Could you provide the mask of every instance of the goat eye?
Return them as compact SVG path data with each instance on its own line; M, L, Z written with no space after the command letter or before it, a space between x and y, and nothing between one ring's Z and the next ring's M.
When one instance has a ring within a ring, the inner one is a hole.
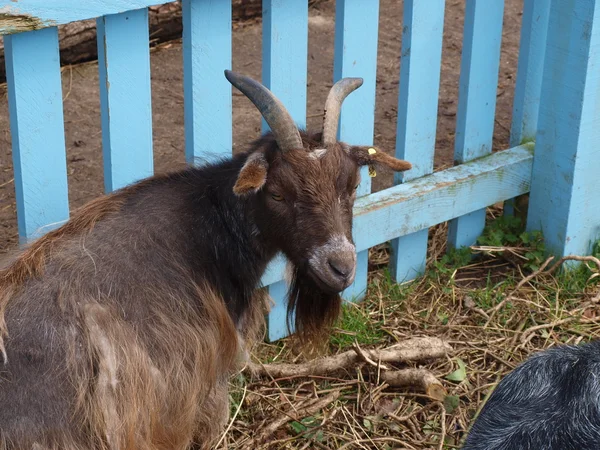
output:
M271 196L273 200L277 201L281 201L283 200L283 196L279 194L273 193L272 192Z
M356 191L358 188L360 183L359 183L355 185L353 190Z

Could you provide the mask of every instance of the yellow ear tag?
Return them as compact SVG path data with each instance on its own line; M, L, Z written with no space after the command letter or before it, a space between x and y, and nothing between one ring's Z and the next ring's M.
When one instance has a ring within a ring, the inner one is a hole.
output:
M368 170L369 176L372 177L376 177L376 171L373 165L369 165ZM369 148L368 151L369 155L371 155L376 154L376 150L373 148Z

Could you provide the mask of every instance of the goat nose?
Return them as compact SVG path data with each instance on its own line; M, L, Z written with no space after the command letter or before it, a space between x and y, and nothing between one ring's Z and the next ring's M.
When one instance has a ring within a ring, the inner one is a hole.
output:
M328 263L333 273L344 279L348 278L352 273L354 269L354 262L353 258L349 258L344 255L340 256L336 255L328 258Z

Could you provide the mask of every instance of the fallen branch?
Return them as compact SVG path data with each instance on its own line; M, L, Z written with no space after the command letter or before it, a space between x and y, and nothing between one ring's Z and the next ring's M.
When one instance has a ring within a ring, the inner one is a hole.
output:
M392 370L381 363L388 362L409 362L424 361L444 357L451 351L451 347L445 342L437 338L413 338L388 348L382 349L362 349L356 344L352 350L329 357L319 358L303 364L263 364L249 363L244 369L257 377L267 377L275 380L296 377L323 376L331 375L338 372L362 366L366 364L378 368L380 372L380 379L392 387L412 387L424 392L430 397L437 400L443 400L447 393L441 382L430 372L424 369L412 369Z
M411 368L395 371L385 371L380 374L380 379L392 387L412 387L420 389L424 392L431 398L441 401L447 396L447 392L442 384L432 373L425 369L416 369Z
M364 349L359 353L354 349L330 357L318 358L303 364L259 364L251 363L247 365L246 370L258 377L270 377L275 379L284 378L310 376L324 376L354 367L365 362L364 357L380 363L391 362L412 362L423 361L445 357L451 349L447 343L437 338L414 338L384 349Z

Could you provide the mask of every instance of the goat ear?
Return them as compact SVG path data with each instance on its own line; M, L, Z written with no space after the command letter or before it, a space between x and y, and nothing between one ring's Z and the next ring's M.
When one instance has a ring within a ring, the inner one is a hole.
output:
M412 168L412 164L407 161L398 159L385 153L375 147L369 146L345 146L345 149L349 155L354 159L359 166L367 165L372 166L376 164L387 167L392 170L397 172L410 170Z
M233 189L234 193L239 196L255 193L261 189L266 182L268 169L268 163L263 154L261 153L253 153L248 157L239 174Z

